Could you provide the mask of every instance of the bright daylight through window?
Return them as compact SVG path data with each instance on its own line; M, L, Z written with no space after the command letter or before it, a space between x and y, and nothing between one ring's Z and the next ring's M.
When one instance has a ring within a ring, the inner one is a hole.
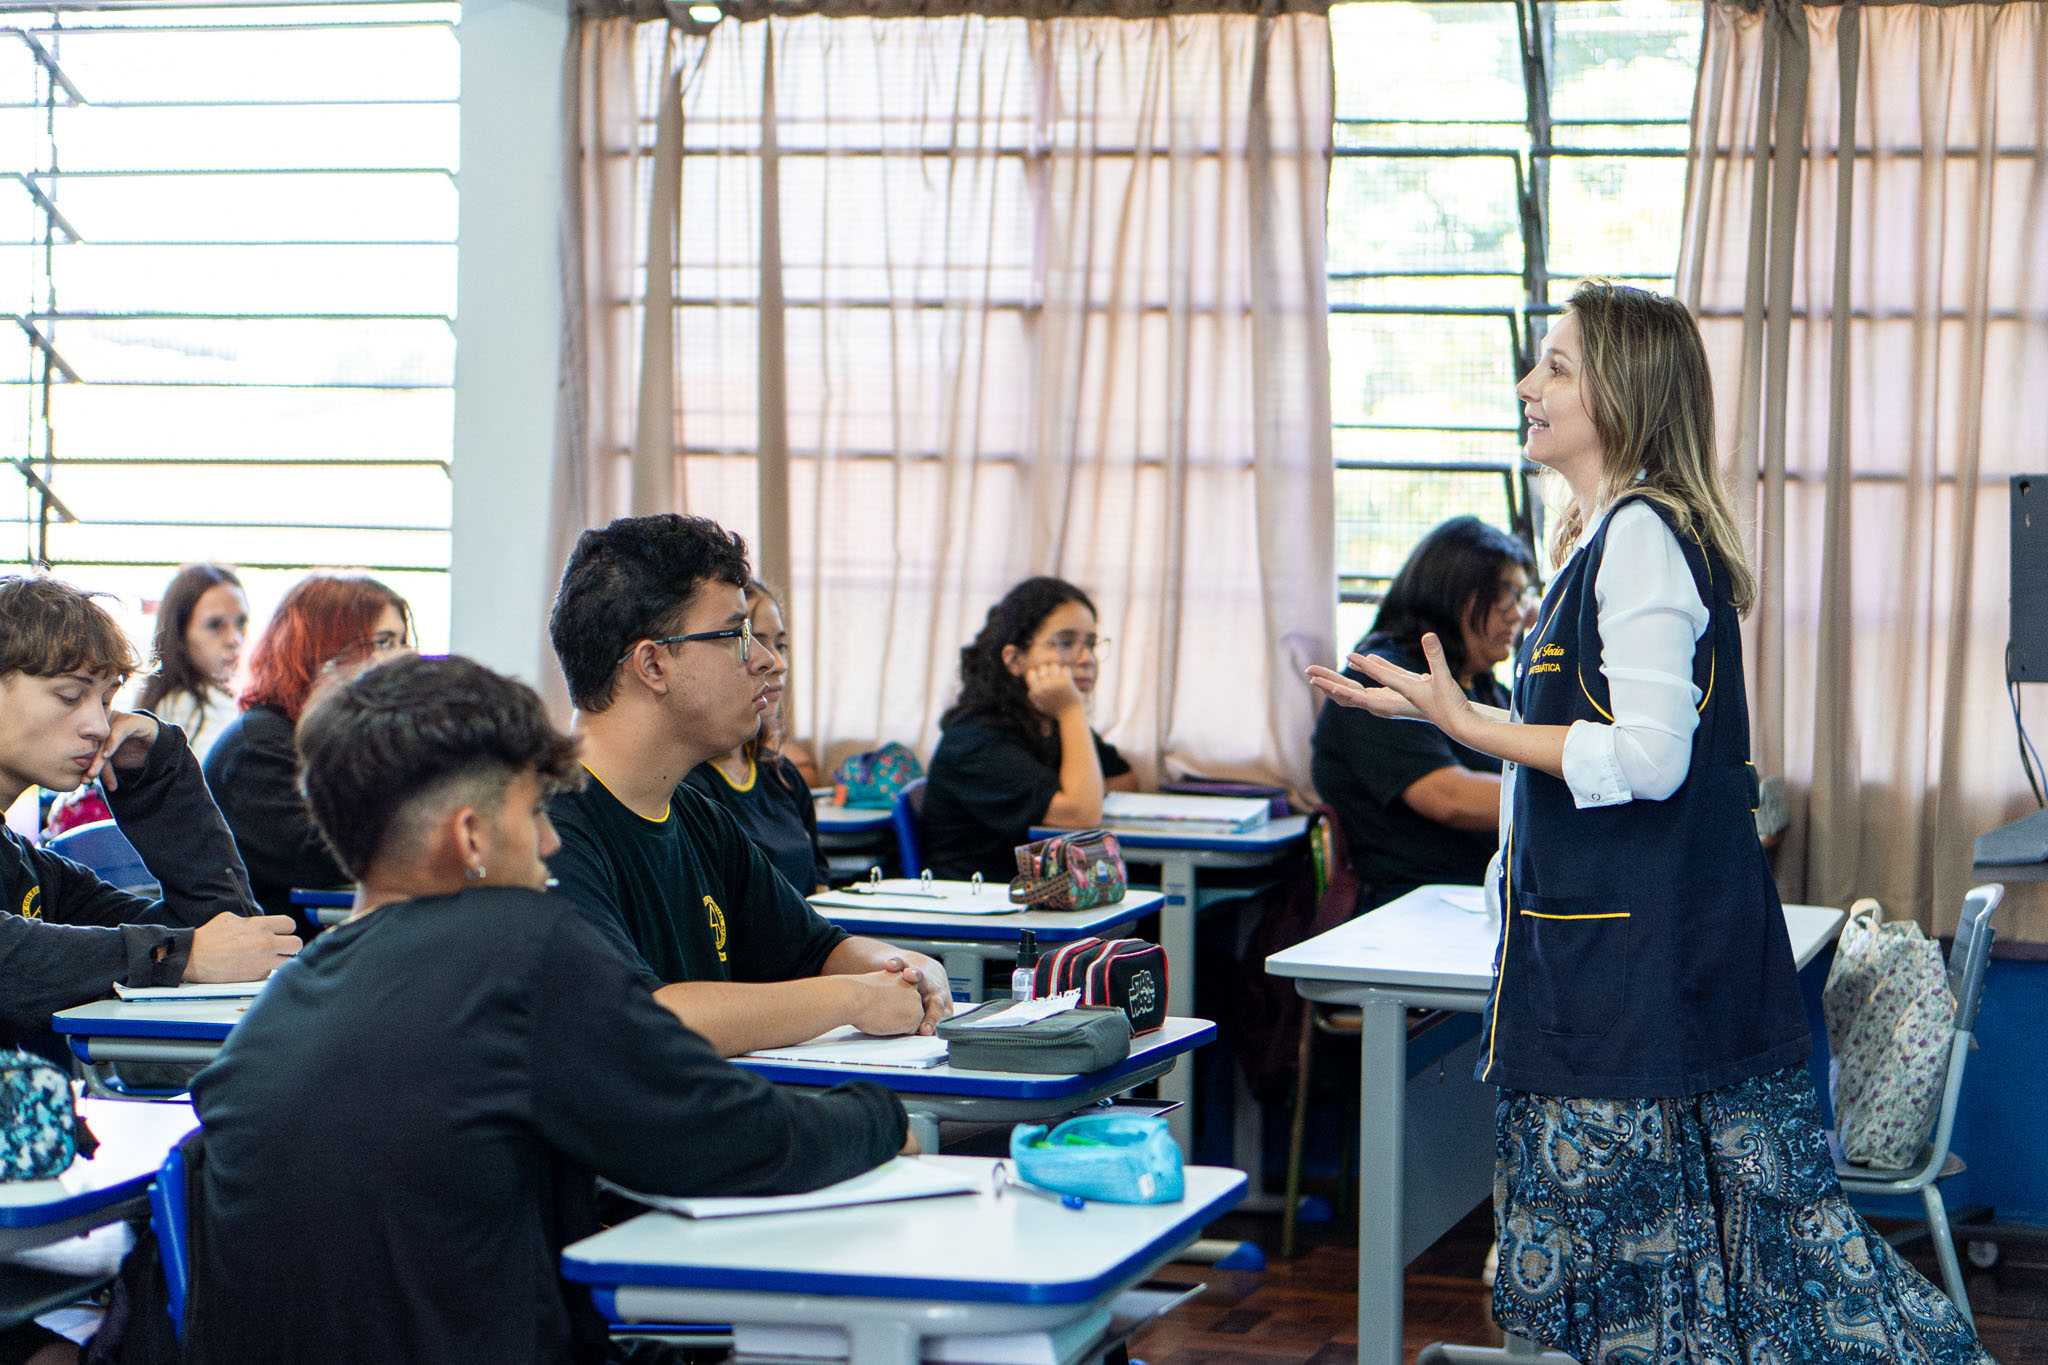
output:
M0 292L10 322L0 352L0 573L45 563L69 580L118 593L131 630L178 563L201 558L241 566L259 619L306 568L353 567L377 573L412 602L429 648L447 641L458 75L457 4L385 0L322 4L60 3L11 7L0 32Z
M1541 524L1520 459L1520 414L1511 391L1551 313L1581 274L1602 273L1669 290L1678 250L1690 108L1703 21L1701 6L1661 0L1451 0L1441 3L1358 0L1331 9L1337 83L1337 139L1329 202L1330 337L1340 591L1339 644L1346 649L1364 633L1386 584L1420 536L1444 518L1467 512L1502 526Z

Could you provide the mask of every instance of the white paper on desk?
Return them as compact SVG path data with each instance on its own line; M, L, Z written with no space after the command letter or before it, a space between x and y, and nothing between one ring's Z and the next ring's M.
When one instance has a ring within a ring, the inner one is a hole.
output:
M1017 1027L1072 1010L1079 1005L1081 991L1074 990L1051 996L1017 1002L1001 1010L984 1011L965 1023L960 1027L997 1029Z
M876 1168L845 1181L802 1194L742 1197L673 1197L636 1192L608 1181L602 1183L647 1206L693 1218L716 1218L861 1205L931 1197L977 1193L981 1187L969 1176L909 1158L896 1157Z
M802 1043L758 1050L745 1054L748 1058L777 1061L852 1063L922 1069L943 1064L947 1059L947 1042L940 1038L915 1034L889 1037L868 1035L847 1024Z
M877 910L981 915L1014 914L1031 908L1010 902L1007 883L977 884L973 882L898 878L856 884L853 888L823 891L808 898L814 906L869 911Z
M169 987L153 987L133 988L115 982L114 988L119 998L125 1001L197 1000L239 998L252 998L261 992L265 981L221 983L192 983Z

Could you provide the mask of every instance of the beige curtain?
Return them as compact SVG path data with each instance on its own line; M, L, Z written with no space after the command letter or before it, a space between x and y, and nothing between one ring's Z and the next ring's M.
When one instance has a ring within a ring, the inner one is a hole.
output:
M2048 3L1803 5L1797 2L1710 5L1695 117L1679 289L1698 312L1714 366L1730 486L1752 506L1763 596L1748 629L1757 764L1787 777L1796 814L1777 869L1787 898L1840 905L1866 893L1943 930L1952 927L1969 874L1974 837L2031 809L2002 680L2007 624L2007 476L2048 465ZM2048 898L2016 886L2000 933L2048 939Z
M1331 54L1324 13L1174 13L1144 18L778 16L703 30L586 20L579 69L585 166L583 210L590 416L566 459L589 472L585 519L667 507L708 514L747 534L766 577L784 589L794 634L797 731L828 755L897 738L929 755L957 684L958 652L999 594L1028 573L1059 573L1090 590L1112 639L1093 719L1152 778L1183 770L1275 779L1306 789L1312 708L1300 669L1334 654L1334 568L1323 230L1332 120ZM651 270L628 265L620 221L630 222ZM636 98L605 101L631 73Z

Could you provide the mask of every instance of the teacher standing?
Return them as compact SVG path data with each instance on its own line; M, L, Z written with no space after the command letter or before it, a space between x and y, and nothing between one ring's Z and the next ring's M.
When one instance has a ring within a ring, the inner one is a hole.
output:
M1492 1309L1501 1328L1586 1361L1989 1361L1957 1310L1866 1226L1841 1195L1805 1062L1811 1046L1779 898L1756 834L1739 623L1755 587L1717 470L1709 372L1697 328L1680 304L1646 291L1597 280L1581 283L1517 392L1528 420L1527 457L1560 475L1572 494L1551 548L1560 567L1517 657L1510 712L1474 704L1456 682L1436 636L1424 636L1425 674L1353 655L1376 688L1312 667L1311 682L1337 703L1431 721L1456 743L1504 759L1502 843L1488 882L1505 911L1477 1076L1500 1087L1494 1210L1501 1253Z

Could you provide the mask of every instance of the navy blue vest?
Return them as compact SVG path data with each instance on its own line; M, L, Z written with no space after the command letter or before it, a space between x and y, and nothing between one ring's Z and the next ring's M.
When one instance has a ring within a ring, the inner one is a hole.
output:
M1753 825L1755 797L1738 620L1721 560L1692 532L1674 530L1711 619L1694 652L1693 680L1703 696L1686 779L1671 797L1579 810L1565 781L1525 766L1518 768L1505 862L1504 921L1479 1065L1478 1079L1514 1089L1575 1098L1669 1097L1703 1092L1798 1062L1808 1055L1810 1041L1779 897ZM1611 515L1556 577L1518 656L1513 701L1522 721L1549 725L1611 721L1594 589ZM1671 516L1653 500L1643 499L1670 526Z

